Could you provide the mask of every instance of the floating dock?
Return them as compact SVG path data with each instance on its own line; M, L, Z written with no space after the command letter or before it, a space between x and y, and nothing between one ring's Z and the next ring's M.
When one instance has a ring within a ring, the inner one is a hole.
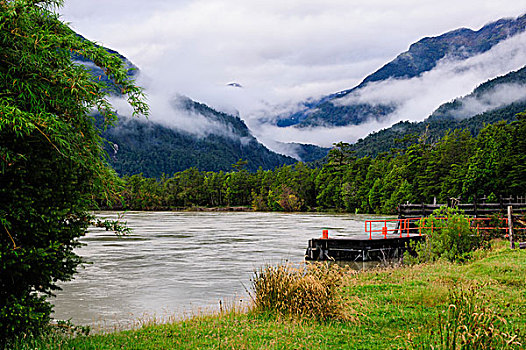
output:
M399 205L399 214L397 219L365 220L364 238L329 238L328 229L324 229L322 237L309 240L304 260L354 261L358 262L375 261L386 261L401 258L405 251L412 251L411 246L417 242L426 239L424 233L444 228L439 225L444 225L448 217L434 217L434 220L428 220L427 216L444 204L407 204ZM450 203L446 206L456 207L463 210L470 228L477 234L489 230L501 233L503 238L509 238L512 249L516 248L526 249L526 242L519 240L524 238L526 231L524 219L526 215L526 201L524 197L516 197L504 198L500 197L499 203L487 203L485 198L470 204ZM489 216L500 212L501 217L497 219ZM504 211L505 207L508 213L506 218ZM513 215L514 210L520 215Z
M410 249L410 243L422 240L425 236L416 236L373 239L356 239L328 238L317 238L309 240L307 250L305 256L305 260L315 261L319 260L340 261L386 261L400 258L406 250Z

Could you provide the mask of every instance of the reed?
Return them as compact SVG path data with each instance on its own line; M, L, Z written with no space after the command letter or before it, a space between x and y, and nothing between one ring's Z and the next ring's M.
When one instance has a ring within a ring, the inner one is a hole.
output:
M263 267L255 271L252 281L253 302L256 311L270 312L297 317L306 317L319 320L348 320L352 319L349 309L348 301L344 297L343 286L345 271L336 264L318 263L313 263L297 267L287 264Z
M487 306L487 296L480 292L480 287L471 287L467 289L457 289L450 292L447 309L439 316L437 329L424 336L414 347L422 349L471 349L475 350L492 349L524 349L523 344L524 335L521 335L519 330L515 330L501 314L496 312Z

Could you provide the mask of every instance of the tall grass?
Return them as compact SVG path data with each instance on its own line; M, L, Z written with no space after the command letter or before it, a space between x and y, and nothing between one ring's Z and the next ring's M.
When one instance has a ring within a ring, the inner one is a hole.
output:
M340 320L352 320L348 306L348 303L344 297L343 292L344 271L336 264L318 263L312 263L298 267L287 264L263 267L255 271L252 281L253 300L256 311L261 311L293 316L313 318L319 320L335 319Z
M504 317L487 306L487 297L474 286L466 290L460 289L450 292L448 308L439 316L438 327L415 343L415 348L426 349L446 349L450 350L461 349L479 350L486 349L523 349L524 336L517 333Z

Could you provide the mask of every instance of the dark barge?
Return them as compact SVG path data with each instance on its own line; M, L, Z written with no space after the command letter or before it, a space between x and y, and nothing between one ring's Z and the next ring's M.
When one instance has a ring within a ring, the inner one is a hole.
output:
M417 235L408 237L399 237L375 239L365 239L321 238L309 239L308 246L305 256L305 260L315 261L318 260L341 261L354 261L358 262L373 261L387 261L400 258L406 250L410 249L410 243L421 240L425 237Z
M425 222L420 221L426 218L435 210L445 206L461 209L472 228L478 232L485 230L495 230L501 232L504 238L510 238L511 247L526 248L526 242L521 242L526 232L526 226L524 222L526 215L526 197L514 197L506 198L500 197L499 203L488 203L485 197L470 203L462 204L455 200L445 204L401 204L398 208L398 219L374 220L366 220L364 238L329 238L327 229L323 230L323 237L309 240L304 260L354 261L358 262L377 261L385 261L402 258L404 252L413 250L411 245L426 238L421 230L424 228L433 230L433 226L427 227ZM490 215L500 216L495 225L490 225ZM515 222L519 225L514 227Z

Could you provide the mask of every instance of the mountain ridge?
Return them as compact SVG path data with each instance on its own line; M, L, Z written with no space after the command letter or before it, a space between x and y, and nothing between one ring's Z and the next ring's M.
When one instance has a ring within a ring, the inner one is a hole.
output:
M478 113L474 112L468 116L458 113L464 102L470 99L484 99L487 93L493 91L500 86L506 86L519 83L526 88L526 66L520 69L484 82L477 87L469 94L445 103L440 106L427 118L421 122L401 121L388 128L382 129L372 133L351 145L351 149L355 152L358 157L370 156L374 157L381 153L388 152L394 149L403 149L416 142L426 134L427 142L435 142L447 132L456 129L468 130L474 137L486 125L502 121L509 122L515 120L515 115L526 110L526 89L521 97L515 101Z
M526 27L526 14L513 18L500 19L487 24L477 31L466 28L459 28L434 37L425 37L410 45L408 50L400 54L394 59L363 79L361 83L354 87L331 94L314 101L303 102L303 108L300 112L278 117L277 125L283 127L291 126L302 127L358 125L370 119L378 120L394 111L396 107L390 104L385 104L372 105L364 103L358 103L342 106L338 106L332 103L336 100L359 90L371 83L384 81L388 79L404 79L416 77L434 68L439 61L446 57L462 60L487 51L504 40L525 31Z

